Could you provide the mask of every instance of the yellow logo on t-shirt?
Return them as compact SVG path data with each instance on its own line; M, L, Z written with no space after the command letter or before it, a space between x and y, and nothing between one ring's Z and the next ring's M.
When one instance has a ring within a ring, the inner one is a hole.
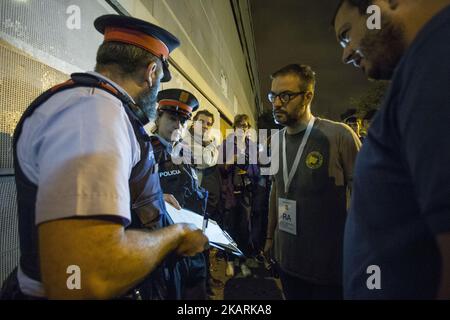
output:
M315 151L312 151L314 152L309 153L306 158L306 164L308 168L313 169L317 169L321 167L323 163L323 157L319 152Z

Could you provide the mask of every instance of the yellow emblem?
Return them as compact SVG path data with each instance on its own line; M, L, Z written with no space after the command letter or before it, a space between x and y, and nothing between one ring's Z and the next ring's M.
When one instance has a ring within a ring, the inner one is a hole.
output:
M315 151L312 151L314 152L309 153L306 158L306 164L308 168L313 169L317 169L321 167L323 163L323 157L319 152Z
M180 94L179 101L184 102L182 103L187 103L187 102L189 98L189 94L187 92L183 91Z

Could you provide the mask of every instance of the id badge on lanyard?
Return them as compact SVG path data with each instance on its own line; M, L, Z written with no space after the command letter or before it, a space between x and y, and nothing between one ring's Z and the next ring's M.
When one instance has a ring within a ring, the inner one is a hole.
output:
M286 154L286 131L284 132L282 144L283 158L283 172L284 188L285 194L288 194L290 185L298 167L301 158L315 121L315 117L312 117L309 122L293 163L291 170L288 172ZM297 225L296 202L297 201L284 198L278 198L278 225L279 229L288 233L295 235L297 235Z
M278 228L283 231L297 236L297 224L296 217L297 219L296 210L296 201L283 198L278 198Z

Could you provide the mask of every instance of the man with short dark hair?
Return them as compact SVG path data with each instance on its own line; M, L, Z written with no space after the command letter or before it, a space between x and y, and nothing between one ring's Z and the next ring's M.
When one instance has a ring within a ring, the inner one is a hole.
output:
M359 140L349 127L344 124L314 117L311 112L311 105L315 90L315 75L310 66L293 64L285 67L273 74L271 90L267 98L272 104L275 121L286 128L271 138L273 147L274 141L278 141L278 149L272 148L272 161L277 157L281 168L275 173L270 197L269 218L265 250L266 256L274 248L275 259L279 265L284 294L287 299L342 299L342 244L347 205L346 194L352 182L353 164L360 146Z
M218 144L217 137L213 135L213 127L215 120L214 114L204 108L196 112L193 118L192 125L189 129L184 140L189 146L192 153L192 164L196 169L198 180L202 188L206 189L208 193L207 211L211 218L219 223L222 223L221 210L221 179L217 164L219 153ZM212 286L223 287L223 283L217 279L213 278L211 274L210 251L206 255L208 270L207 268L208 275L207 290L209 295L213 296Z
M193 119L193 122L197 121L201 121L203 122L205 121L206 128L210 128L214 123L215 122L214 115L209 111L205 109L198 111L195 115Z
M94 23L97 30L104 34L104 43L98 52L96 72L72 74L70 80L47 91L34 101L24 114L16 129L14 137L14 161L16 176L21 257L18 270L6 280L1 296L6 299L54 299L167 298L166 292L174 289L171 285L173 277L162 264L168 255L193 255L204 250L208 240L201 231L189 224L176 224L165 227L168 220L151 146L143 129L154 109L160 81L171 80L167 62L170 52L179 45L179 40L162 28L141 20L125 16L105 15L96 19ZM151 230L131 230L125 228L132 224L148 226ZM73 288L68 285L73 270L77 285ZM152 285L140 289L140 284L145 280Z
M343 61L359 68L371 79L392 79L383 107L376 114L356 165L351 210L346 226L344 250L344 296L349 299L450 299L450 144L448 136L448 124L450 120L450 0L423 1L377 0L370 1L344 0L339 5L334 21L334 26L337 38L343 48ZM366 8L372 4L377 6L381 13L381 29L368 30Z
M200 181L202 181L204 170L214 166L217 164L218 156L218 141L216 141L216 137L212 135L212 131L211 130L215 122L214 114L205 109L204 109L197 112L194 117L192 125L189 129L190 136L185 139L191 147L194 164L198 171Z
M196 169L200 184L209 192L208 207L208 212L213 215L214 219L219 219L218 215L220 196L220 179L219 179L216 165L217 163L219 151L217 138L212 133L212 129L215 122L214 115L209 111L204 109L197 112L193 118L192 125L186 133L185 140L190 147L192 155L192 164Z

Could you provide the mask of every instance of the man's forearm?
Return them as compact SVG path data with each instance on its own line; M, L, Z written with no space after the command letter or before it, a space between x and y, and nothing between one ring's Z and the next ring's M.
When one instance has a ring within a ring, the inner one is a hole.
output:
M166 256L180 245L185 231L183 225L173 225L157 231L124 231L122 226L117 224L99 220L83 219L65 219L42 224L39 228L40 248L40 261L42 278L48 297L56 299L108 299L122 295L137 284L159 265ZM68 277L67 268L72 265L79 267L81 289L70 290L66 283Z
M107 299L124 294L130 289L137 285L166 258L168 254L172 252L178 247L183 236L183 228L178 224L154 231L138 230L128 230L124 232L125 235L123 240L119 242L116 248L116 253L112 252L111 256L105 259L104 269L98 275L103 278L103 282ZM110 260L108 264L107 260Z

